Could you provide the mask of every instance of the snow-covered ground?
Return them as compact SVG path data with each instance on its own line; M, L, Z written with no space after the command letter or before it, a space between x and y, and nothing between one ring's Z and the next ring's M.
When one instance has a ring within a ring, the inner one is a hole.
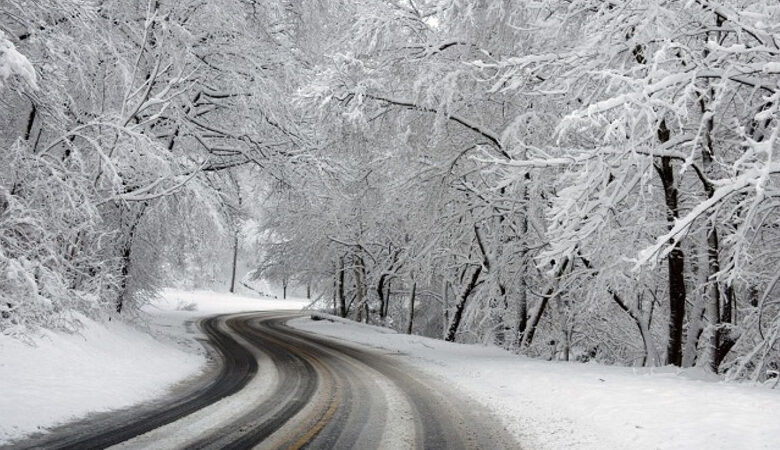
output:
M543 449L780 449L780 390L721 382L712 376L667 368L651 370L611 367L601 365L538 361L518 356L498 349L479 346L454 344L422 337L397 334L389 330L340 320L334 322L304 318L291 321L290 325L300 329L402 354L409 363L440 378L495 411L526 448Z
M299 309L307 304L299 300L262 299L209 292L186 292L167 290L160 299L145 307L139 325L116 321L99 323L84 317L78 318L84 325L76 334L42 331L33 339L34 346L0 334L0 445L50 427L83 417L89 413L127 407L162 396L177 383L201 373L206 362L204 349L192 338L201 334L191 323L201 317L218 313L282 309Z

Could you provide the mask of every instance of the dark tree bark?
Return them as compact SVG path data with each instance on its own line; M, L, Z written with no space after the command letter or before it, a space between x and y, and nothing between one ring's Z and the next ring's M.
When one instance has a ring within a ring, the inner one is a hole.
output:
M377 296L379 300L379 309L380 319L384 318L386 314L386 301L384 289L384 285L388 275L387 273L383 273L379 278L377 283L376 290Z
M362 322L369 323L369 312L365 289L365 268L364 263L361 257L355 257L356 262L353 270L355 281L356 304L355 309L355 320L358 322Z
M521 345L521 347L528 347L532 342L539 323L546 309L546 307L555 292L557 288L557 282L563 274L569 263L569 258L563 261L556 274L554 284L548 288L541 300L539 305L527 326Z
M686 293L684 278L684 255L677 241L667 257L668 273L668 285L670 308L668 341L667 348L667 363L678 366L682 366L682 338L685 309ZM667 216L670 228L674 226L674 221L679 217L678 198L671 158L666 156L660 158L660 164L656 163L655 167L662 181L667 209ZM657 137L662 144L670 140L671 133L664 119L662 119L657 129ZM644 46L638 45L633 49L633 54L637 62L641 65L645 65L647 61L644 55Z
M337 277L334 277L332 295L332 314L335 314L334 315L338 314L338 307L337 296L338 284Z
M414 312L416 296L416 282L413 282L410 297L410 304L408 318L407 328L406 333L408 334L412 334L413 325L414 317Z
M141 221L149 202L142 202L140 209L135 215L132 221L129 225L126 237L120 252L120 288L115 307L117 313L121 313L125 306L129 296L128 288L131 271L132 255L132 251L135 235L137 228Z
M239 244L237 235L235 235L233 245L232 265L231 272L231 278L229 292L234 294L235 290L236 277L237 267L238 245Z
M724 299L720 281L715 278L720 271L719 255L720 251L717 224L713 221L709 226L707 234L707 252L708 268L707 279L709 283L706 293L706 317L711 329L709 338L707 355L708 359L707 364L714 372L718 371L722 355L721 347L724 336L722 324L724 319L722 303ZM709 109L707 98L703 96L699 100L699 104L702 115L708 115L702 135L702 165L704 176L700 176L703 186L708 198L712 197L715 192L715 188L709 180L714 175L715 169L713 165L715 151L712 134L714 127L714 116ZM711 86L708 90L711 99L714 95L714 90ZM705 56L710 52L705 48ZM719 24L720 19L716 19ZM727 299L724 303L728 303Z
M736 340L726 327L730 324L736 323L733 316L733 308L736 302L735 292L732 286L726 286L723 304L721 311L717 350L715 353L713 363L714 370L717 371L725 358L734 346L736 342Z
M344 258L340 256L339 261L338 282L337 280L338 286L337 290L338 292L338 315L343 318L345 318L347 314L346 301L344 287L345 279L345 275Z
M474 270L470 279L462 291L456 302L449 326L445 336L445 341L453 342L455 339L467 301L471 294L477 286L479 278L484 267L481 265Z
M449 323L449 300L450 282L443 278L442 285L442 294L443 312L443 316L444 320L442 324L442 335L443 335Z
M391 261L388 267L380 276L377 283L376 290L377 296L379 300L379 311L380 319L384 319L388 313L389 291L390 287L389 287L395 272L397 269L398 258L401 251L398 249L394 253L390 247L387 252L391 253ZM387 286L387 291L386 293L385 286Z
M670 310L669 321L667 351L667 364L682 366L682 342L686 295L686 289L684 276L685 262L684 253L678 240L667 257L669 306ZM665 202L667 209L667 219L670 230L674 225L675 221L679 218L678 195L671 157L664 156L660 158L660 163L656 163L655 167L663 184ZM663 119L658 127L658 138L661 143L669 142L670 133Z
M385 303L384 308L383 317L387 317L389 313L389 306L390 300L392 293L392 283L393 279L391 277L387 282L387 286L385 294Z
M132 235L128 242L123 247L121 251L121 267L120 274L121 278L120 287L120 293L116 302L116 313L122 313L126 301L130 270L130 266L132 253Z
M520 286L517 297L516 325L515 336L515 347L518 348L521 346L523 339L528 327L527 286L525 279L523 277L520 281Z
M0 184L0 218L5 212L9 206L11 201L9 192Z
M24 138L25 142L30 140L33 128L37 115L37 108L35 103L31 101L31 110L28 117L27 122L25 129Z
M239 238L238 215L241 211L243 202L240 186L232 171L228 172L229 178L235 189L237 201L237 213L235 217L229 217L232 224L233 238L233 251L231 273L230 289L229 292L234 293L235 291L235 287L237 268L237 260L239 249ZM169 150L171 152L178 136L180 127L177 126L174 134L169 142ZM197 94L195 102L201 95Z
M527 274L527 263L523 262L519 283L519 287L517 295L517 300L516 323L514 347L520 349L528 326L528 297L527 293L528 287L525 277ZM531 180L529 171L524 176L525 183L523 190L523 198L521 226L520 232L523 240L523 259L528 257L527 239L528 227L527 205L530 200L529 195L529 189L528 185Z
M645 353L644 364L646 366L648 360L652 361L653 366L659 363L655 346L651 343L652 336L650 335L649 322L642 317L634 309L629 307L618 294L611 289L608 290L615 302L634 322L637 327L639 333L642 340Z

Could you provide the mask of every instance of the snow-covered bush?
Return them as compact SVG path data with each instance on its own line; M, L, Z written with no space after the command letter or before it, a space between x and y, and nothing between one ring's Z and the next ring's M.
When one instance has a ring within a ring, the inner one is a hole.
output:
M99 216L94 208L89 206L90 200L82 185L72 179L52 175L59 169L42 159L28 157L30 151L23 142L18 142L0 154L0 208L0 311L0 332L17 334L24 332L26 327L40 325L56 328L71 328L70 312L75 310L94 316L101 313L116 289L115 274L116 266L100 242L108 231L101 229ZM67 203L79 207L63 208Z

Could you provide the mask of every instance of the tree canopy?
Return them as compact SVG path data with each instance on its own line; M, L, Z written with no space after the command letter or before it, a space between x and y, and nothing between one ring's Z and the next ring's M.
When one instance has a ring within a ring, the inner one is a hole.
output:
M780 9L774 1L544 0L534 2L443 0L278 1L236 0L218 2L152 0L145 2L50 0L35 2L8 0L0 8L0 292L1 330L15 334L28 324L56 326L63 316L50 311L121 311L160 284L160 273L182 270L200 247L176 245L213 227L260 246L252 276L309 288L320 306L347 317L455 341L490 343L536 357L633 365L695 365L741 378L777 377L780 351L779 250L780 167L774 157L780 146Z

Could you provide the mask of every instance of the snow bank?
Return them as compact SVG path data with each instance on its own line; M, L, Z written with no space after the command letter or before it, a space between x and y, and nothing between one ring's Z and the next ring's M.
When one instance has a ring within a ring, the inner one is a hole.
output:
M191 293L167 289L160 299L144 308L143 327L117 321L99 323L84 317L79 318L84 326L77 334L43 331L34 339L34 347L6 336L0 336L0 445L69 421L84 417L89 413L124 408L165 395L173 385L201 373L206 361L204 349L194 340L201 332L187 324L204 316L221 313L279 309L301 309L307 302L254 298L202 291Z
M233 313L252 311L291 310L299 310L307 306L311 301L299 298L279 299L264 297L260 298L234 294L209 291L186 291L175 289L165 289L159 299L144 308L145 312L155 316L168 315L195 318L216 314Z
M496 412L525 448L544 449L687 449L696 448L719 449L777 449L780 438L780 391L759 387L724 383L711 376L667 368L652 370L611 367L601 365L538 361L518 356L496 348L457 344L422 337L397 334L387 329L358 324L340 319L315 321L305 318L291 321L293 327L402 354L409 363L441 378Z
M121 322L99 323L86 318L80 318L84 325L78 334L44 331L34 339L34 347L5 336L0 338L0 442L17 438L83 416L90 412L125 407L163 395L170 385L196 373L206 363L203 355L187 351L155 338L133 326Z

